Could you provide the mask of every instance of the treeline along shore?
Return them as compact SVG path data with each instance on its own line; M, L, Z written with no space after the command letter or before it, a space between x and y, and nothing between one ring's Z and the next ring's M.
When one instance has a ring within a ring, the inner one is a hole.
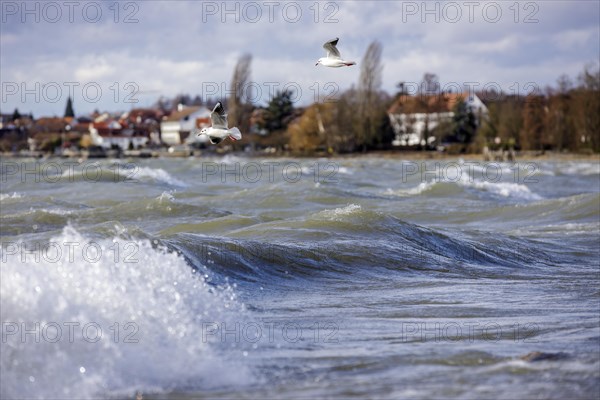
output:
M454 155L479 154L489 160L511 160L522 155L537 156L547 153L599 154L600 150L600 70L597 64L585 66L577 77L559 76L555 85L543 88L531 83L518 90L502 91L498 85L484 85L485 91L455 84L442 84L435 73L425 73L420 83L398 82L396 93L391 94L381 89L382 45L375 40L369 47L360 63L358 84L330 98L326 96L307 106L298 106L294 100L294 91L276 91L266 105L254 104L249 89L252 57L246 54L239 59L233 73L229 97L204 99L199 95L181 94L172 98L160 97L153 106L124 112L96 111L88 115L75 116L73 100L68 98L63 118L57 116L36 118L31 114L21 114L17 108L10 114L0 114L0 151L4 157L13 156L38 157L51 155L76 158L113 157L201 156L234 153L263 156L331 156L375 152L392 155L401 152L425 152L429 158L434 153ZM210 111L217 101L224 102L228 111L229 126L238 126L243 134L242 140L212 146L205 137L195 134L210 123Z

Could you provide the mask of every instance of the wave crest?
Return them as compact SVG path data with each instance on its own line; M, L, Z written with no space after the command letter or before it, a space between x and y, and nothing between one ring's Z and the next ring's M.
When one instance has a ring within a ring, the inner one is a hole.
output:
M218 387L251 379L249 372L239 365L235 379L227 372L231 367L224 361L217 344L202 339L204 321L236 321L244 317L246 311L231 288L210 286L201 275L193 270L179 254L158 248L148 240L101 239L93 242L71 227L66 227L61 234L50 241L63 248L61 256L56 258L56 251L45 255L13 251L24 243L2 248L3 266L0 295L3 313L3 350L0 356L2 398L86 398L132 394L139 389L161 392L184 387ZM14 330L38 329L41 340L35 340L33 333L24 338L18 334L4 335L7 326ZM91 343L82 328L90 324L100 329L87 330L88 336L102 332L99 340ZM61 338L53 342L48 337L56 338L58 327L62 330ZM71 252L65 250L65 243L70 243ZM73 335L67 335L69 326L73 327Z

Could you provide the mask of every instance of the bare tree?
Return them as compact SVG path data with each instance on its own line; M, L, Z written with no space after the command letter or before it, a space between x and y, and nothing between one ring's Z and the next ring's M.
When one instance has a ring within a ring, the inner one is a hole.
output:
M430 94L439 93L440 89L440 85L438 76L436 74L427 72L424 75L420 85L420 89L421 93L426 94Z
M250 103L251 95L249 82L250 84L251 66L252 56L249 54L244 54L239 59L235 67L231 83L230 96L228 100L228 120L230 126L238 126L242 132L247 132L249 128L249 119L252 107Z
M562 74L557 80L557 85L558 93L562 94L566 94L572 90L573 88L573 83L571 79L568 75L564 74Z
M382 46L380 42L375 39L369 46L361 62L361 71L359 80L358 91L359 99L358 112L359 120L356 132L357 134L357 144L362 145L363 150L372 143L377 133L377 128L380 122L381 111L382 105L379 97L382 80L382 73L383 67L381 62Z
M595 64L590 64L585 66L584 70L578 77L578 86L574 93L575 101L574 108L577 119L576 128L578 132L577 139L587 147L588 146L595 151L600 151L600 113L597 112L600 107L600 68Z
M420 83L418 96L417 99L417 103L422 112L424 111L426 115L424 123L425 124L421 139L422 144L423 140L427 140L430 135L429 122L429 116L432 110L432 101L439 104L439 102L443 101L443 93L440 93L440 85L438 76L434 73L426 72L423 77ZM430 98L436 94L436 98Z
M330 141L329 145L337 152L352 152L357 146L356 142L357 136L357 118L356 111L358 108L358 98L357 91L353 85L350 89L342 93L336 103L334 128L333 132L329 132L328 137Z

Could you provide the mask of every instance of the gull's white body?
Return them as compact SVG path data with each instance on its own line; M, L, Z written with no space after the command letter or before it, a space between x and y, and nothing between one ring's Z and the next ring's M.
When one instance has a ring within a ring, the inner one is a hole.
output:
M205 128L205 132L200 133L208 136L212 144L217 144L226 139L232 136L234 140L240 140L234 136L234 129L239 133L239 130L236 128L228 129L209 127L210 128ZM239 138L241 139L241 134Z
M322 57L317 61L316 65L323 65L323 66L336 68L353 65L357 64L353 61L347 61L342 59L339 51L336 46L339 39L338 37L327 42L322 47L327 50L327 57Z
M242 139L241 133L237 127L232 128L228 128L227 116L221 103L218 102L211 113L211 118L212 126L208 128L203 128L197 135L207 135L212 144L218 144L227 138L234 141Z

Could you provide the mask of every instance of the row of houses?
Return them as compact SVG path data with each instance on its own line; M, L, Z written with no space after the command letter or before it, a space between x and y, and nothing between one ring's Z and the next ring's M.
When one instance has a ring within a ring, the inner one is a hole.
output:
M474 93L442 93L438 94L410 96L406 95L400 95L388 110L388 116L396 136L392 143L393 146L421 146L432 145L437 138L433 134L438 126L445 121L451 121L454 117L456 105L462 100L465 104L467 111L473 113L479 126L482 120L488 116L488 108L480 98Z
M211 111L207 108L203 106L188 107L179 105L176 111L164 119L161 124L161 129L162 141L166 144L172 146L182 144L192 144L195 142L204 143L209 139L203 136L190 135L196 130L200 130L211 125L210 115Z
M171 146L195 141L201 143L209 139L189 134L195 129L200 129L210 125L210 111L205 107L187 107L180 104L174 112L167 113L159 109L135 109L121 114L101 113L96 112L89 116L83 116L78 118L68 117L43 117L35 119L29 116L21 116L15 119L13 115L7 114L0 115L0 138L27 139L30 149L39 148L42 143L53 138L60 139L64 148L78 145L82 138L87 138L86 144L106 148L120 147L123 151L128 149L167 145Z
M208 138L191 134L195 131L210 126L210 110L203 106L188 107L180 104L174 111L167 113L159 109L134 109L123 114L95 113L88 117L73 118L47 117L35 119L23 117L16 121L8 121L8 115L3 115L0 119L0 138L5 132L26 131L29 138L30 147L36 147L49 135L60 135L62 146L66 148L75 145L85 134L90 139L88 144L108 148L120 147L122 150L165 145L169 146L203 144ZM388 109L388 115L395 134L392 146L432 145L436 138L431 134L439 124L453 118L456 104L460 101L464 101L468 109L476 115L479 120L487 115L487 107L476 94L458 93L410 96L400 94ZM256 119L256 111L251 118Z

